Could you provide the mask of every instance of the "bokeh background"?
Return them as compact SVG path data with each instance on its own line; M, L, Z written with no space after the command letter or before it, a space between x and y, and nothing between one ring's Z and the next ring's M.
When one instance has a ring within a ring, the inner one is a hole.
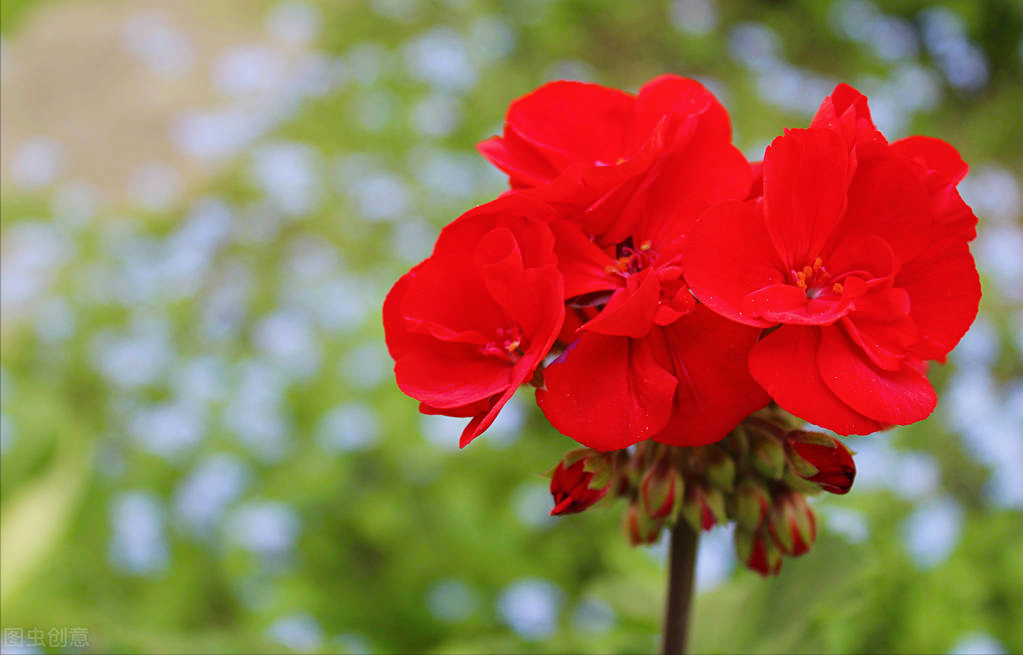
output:
M0 5L2 274L0 460L0 624L24 641L4 640L3 652L73 652L50 638L52 629L85 628L91 652L653 652L663 595L665 545L631 550L620 535L617 509L552 520L543 473L573 444L546 425L526 393L516 399L486 436L459 452L460 420L420 415L394 385L380 322L380 302L392 282L428 252L441 225L502 191L505 181L474 152L474 143L499 130L508 101L553 78L585 79L632 90L663 71L695 76L716 92L733 116L736 143L754 159L783 127L802 127L837 81L849 81L868 94L876 122L892 138L920 132L953 142L973 168L960 190L981 219L974 251L986 289L978 321L946 365L932 371L942 401L929 421L849 443L858 453L859 476L850 495L816 502L824 526L816 548L767 582L736 565L727 529L706 533L700 547L694 649L707 652L998 653L1023 651L1023 231L1020 218L1023 159L1023 6L1016 0L771 1L377 0L336 2L4 0Z

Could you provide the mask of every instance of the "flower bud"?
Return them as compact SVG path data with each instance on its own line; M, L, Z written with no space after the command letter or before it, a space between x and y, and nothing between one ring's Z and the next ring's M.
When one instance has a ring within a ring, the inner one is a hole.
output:
M716 487L725 491L732 491L735 478L735 461L731 455L717 446L709 446L703 450L703 456L705 467L705 474L709 482Z
M640 495L644 508L649 515L656 518L672 516L682 500L684 485L683 478L676 468L668 461L661 460L649 469L643 477L640 487Z
M776 480L781 478L785 468L786 457L784 448L780 440L765 430L757 427L751 427L747 431L749 439L753 464L757 471L769 479Z
M815 515L802 494L793 492L786 492L774 498L767 522L769 532L780 549L785 555L798 556L807 552L816 539L817 529Z
M697 534L702 530L708 530L716 524L727 522L727 516L724 497L721 490L696 483L685 485L685 492L683 504L681 508L682 515Z
M852 486L856 470L851 451L839 440L825 434L798 430L790 432L786 435L786 448L789 460L796 474L805 479L818 484L823 490L836 494L846 494Z
M737 557L744 564L764 577L775 575L780 571L782 564L782 553L770 537L764 530L749 531L740 527L735 530L734 537Z
M767 489L754 478L745 478L739 483L734 494L735 512L735 518L739 526L751 531L759 528L762 524L770 509L770 497Z
M640 506L638 501L634 500L628 507L623 517L622 528L631 545L634 546L655 543L661 535L666 522L664 518L652 517Z
M612 476L609 472L603 485L594 489L594 480L598 478L596 473L585 470L588 463L594 460L605 463L607 469L611 469L610 460L595 451L596 457L584 453L580 455L578 450L567 454L552 472L550 490L555 504L550 515L570 514L583 511L603 498L611 488ZM599 472L603 478L603 468Z

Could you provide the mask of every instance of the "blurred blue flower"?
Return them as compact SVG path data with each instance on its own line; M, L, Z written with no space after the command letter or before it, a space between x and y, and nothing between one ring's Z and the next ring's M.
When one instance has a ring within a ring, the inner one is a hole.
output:
M310 614L300 613L277 619L267 630L267 636L274 641L293 651L300 652L318 651L323 641L323 633L317 621Z
M151 493L134 491L121 493L114 497L111 503L109 515L113 533L110 540L108 553L112 565L122 572L137 575L149 575L166 569L170 556L163 525L163 510L160 500Z
M379 437L379 421L376 412L367 404L351 401L337 406L326 413L321 420L317 429L317 444L327 452L342 452L365 449L372 446Z
M548 581L539 579L524 579L510 585L501 592L497 602L497 609L500 619L517 633L523 639L533 641L543 639L553 634L557 629L560 610L563 603L563 593L559 587Z
M246 465L236 456L225 453L218 453L207 457L200 462L189 476L180 482L174 494L174 505L177 518L190 533L202 537L209 535L218 524L227 506L239 498L246 487L249 475Z
M963 519L961 506L949 496L943 496L929 501L916 509L902 524L901 530L906 549L920 568L932 568L943 562L951 553L959 542Z

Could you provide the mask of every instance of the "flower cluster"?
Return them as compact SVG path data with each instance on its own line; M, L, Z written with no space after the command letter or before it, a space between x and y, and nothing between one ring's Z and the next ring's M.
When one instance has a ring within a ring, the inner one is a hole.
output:
M825 100L808 128L787 130L768 147L763 162L750 163L732 144L729 114L710 92L694 80L666 75L645 84L636 95L583 82L552 82L511 103L503 133L479 144L480 153L509 177L510 190L492 202L474 208L444 228L430 257L397 281L384 303L384 324L398 386L421 403L420 411L468 418L461 446L482 433L520 386L531 382L540 408L553 427L592 451L609 453L640 444L642 453L659 453L658 445L692 448L718 444L758 410L776 408L843 435L864 434L926 418L937 400L926 373L930 361L942 362L976 317L981 285L967 244L975 235L976 219L955 188L968 169L953 147L937 139L917 136L889 143L873 124L865 96L842 84ZM675 483L687 470L678 457L651 456L637 485L660 490L652 505L629 507L632 538L674 511L664 505L704 495L702 517L722 518L732 500L716 502L715 487ZM750 557L775 568L775 553L797 554L812 538L814 523L804 504L776 487L767 489L773 519L764 525L748 523ZM600 498L586 477L595 469L589 456L564 461L554 477L565 481L555 493L556 511L575 511ZM813 482L830 491L847 488L840 472L829 471ZM814 437L785 448L817 453ZM790 540L778 531L783 522L800 527Z

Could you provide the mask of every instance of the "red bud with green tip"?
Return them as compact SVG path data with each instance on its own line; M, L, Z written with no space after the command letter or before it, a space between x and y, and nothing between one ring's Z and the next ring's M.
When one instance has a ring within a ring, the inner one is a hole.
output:
M769 535L763 530L749 531L739 527L734 534L737 558L747 567L765 577L778 574L782 565L782 553Z
M592 486L595 474L585 470L586 458L575 458L574 462L566 467L565 461L571 458L567 457L554 468L551 477L550 489L554 502L554 507L551 511L551 515L560 515L581 512L599 501L607 494L611 486L611 478L607 477L607 481L602 487L595 489Z
M786 436L786 448L789 460L798 476L818 484L823 490L836 494L844 494L849 491L854 481L856 470L851 451L839 440L826 434L803 431L791 431Z
M720 490L700 484L686 484L684 500L681 510L682 515L697 534L702 530L708 530L718 523L728 522L724 496Z
M814 543L817 535L816 519L812 509L802 494L791 492L787 492L776 496L773 500L767 523L769 531L775 542L783 553L790 556L799 556L806 553Z
M622 529L632 546L656 543L665 525L665 519L652 517L634 500L628 507L623 517Z
M670 462L662 460L650 468L643 477L640 487L640 494L645 510L651 517L658 518L671 516L682 501L684 485L682 476Z

